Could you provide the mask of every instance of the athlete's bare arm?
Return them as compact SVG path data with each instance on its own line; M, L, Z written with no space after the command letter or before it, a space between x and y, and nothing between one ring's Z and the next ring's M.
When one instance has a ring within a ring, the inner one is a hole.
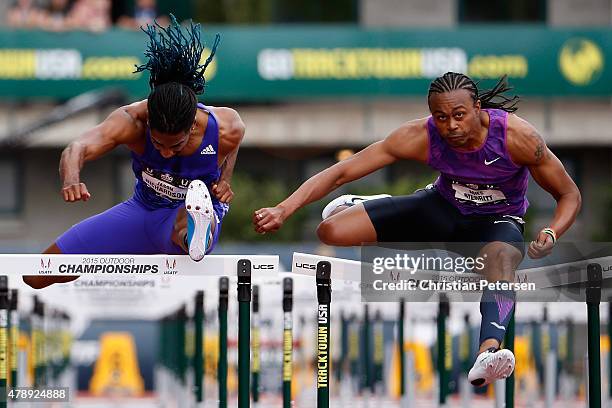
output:
M427 119L420 119L406 123L394 131L383 140L372 144L349 158L339 162L315 175L302 184L293 194L275 207L260 209L254 212L253 221L256 231L260 233L278 230L286 219L299 209L310 203L317 201L344 184L356 180L396 161L405 159L426 162L428 158L428 146Z
M213 109L220 122L219 127L219 164L221 167L221 174L219 179L212 187L212 193L218 198L220 202L229 203L232 199L234 194L231 188L231 181L236 161L239 148L245 134L245 127L244 123L237 112L233 109L224 107L215 107Z
M508 150L515 164L527 166L534 179L541 187L552 195L557 202L553 218L548 226L555 231L557 238L567 231L574 222L581 206L581 195L576 185L566 171L562 163L548 148L543 138L531 124L514 115L509 115L508 120L507 140ZM540 232L534 242L530 245L529 254L533 259L548 255L552 250L553 245L552 238L548 235Z
M62 185L61 193L65 201L72 202L81 200L86 201L91 197L85 184L80 181L80 172L85 162L97 159L119 145L124 144L133 149L139 149L142 139L144 124L139 118L142 110L146 111L146 100L119 108L111 113L102 123L85 132L77 139L68 145L62 153L60 163L60 174Z

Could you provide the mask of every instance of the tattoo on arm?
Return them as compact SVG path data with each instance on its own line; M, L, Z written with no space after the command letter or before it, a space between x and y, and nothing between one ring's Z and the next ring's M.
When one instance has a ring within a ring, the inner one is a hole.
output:
M541 135L535 131L531 134L537 141L537 146L536 146L534 154L536 162L540 162L543 158L547 157L547 150L546 145Z

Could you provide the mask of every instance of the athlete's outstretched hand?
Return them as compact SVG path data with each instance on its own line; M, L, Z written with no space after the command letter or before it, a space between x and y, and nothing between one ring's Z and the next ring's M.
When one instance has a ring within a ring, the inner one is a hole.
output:
M219 201L223 203L230 203L233 198L234 194L229 183L225 180L221 180L212 184L212 192Z
M528 250L528 254L530 258L534 259L538 259L544 257L548 255L552 252L555 242L553 238L548 234L542 231L540 231L536 239L530 243Z
M83 201L88 201L91 196L85 184L81 182L81 183L68 184L63 187L61 191L64 201L69 202L74 202L82 200Z
M267 232L271 232L276 231L280 229L285 219L285 210L281 207L271 207L260 209L254 212L253 218L253 222L255 231L261 234L265 234Z

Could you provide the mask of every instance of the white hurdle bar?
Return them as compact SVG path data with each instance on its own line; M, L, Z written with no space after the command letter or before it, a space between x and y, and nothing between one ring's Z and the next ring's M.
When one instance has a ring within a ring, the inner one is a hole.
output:
M87 276L168 276L166 275L207 277L214 276L236 276L238 263L241 260L249 260L251 264L251 269L256 276L276 276L279 269L279 258L275 255L208 255L201 262L196 262L186 255L84 255L28 254L1 254L0 259L0 274L15 275L60 276L76 275Z
M607 256L577 261L516 270L516 282L525 283L534 283L537 289L547 289L588 282L587 268L588 264L599 264L602 269L602 279L612 279L612 256ZM292 273L316 277L316 266L318 262L325 261L331 264L332 280L343 281L362 282L362 268L372 271L372 264L338 258L296 252L293 256ZM418 270L413 274L405 270L386 270L398 274L399 278L408 278L418 280L438 280L443 277L445 281L477 281L484 279L483 275L470 272L461 273L444 271Z

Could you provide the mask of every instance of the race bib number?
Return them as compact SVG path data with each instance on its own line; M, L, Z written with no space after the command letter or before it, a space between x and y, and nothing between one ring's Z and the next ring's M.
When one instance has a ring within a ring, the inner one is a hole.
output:
M142 171L142 181L159 196L178 201L185 201L187 190L190 180L175 176L167 173L152 171Z
M455 192L455 198L462 202L466 202L477 205L498 203L506 201L506 197L502 191L494 188L483 188L477 185L466 185L454 182L456 183L452 183L452 187Z

